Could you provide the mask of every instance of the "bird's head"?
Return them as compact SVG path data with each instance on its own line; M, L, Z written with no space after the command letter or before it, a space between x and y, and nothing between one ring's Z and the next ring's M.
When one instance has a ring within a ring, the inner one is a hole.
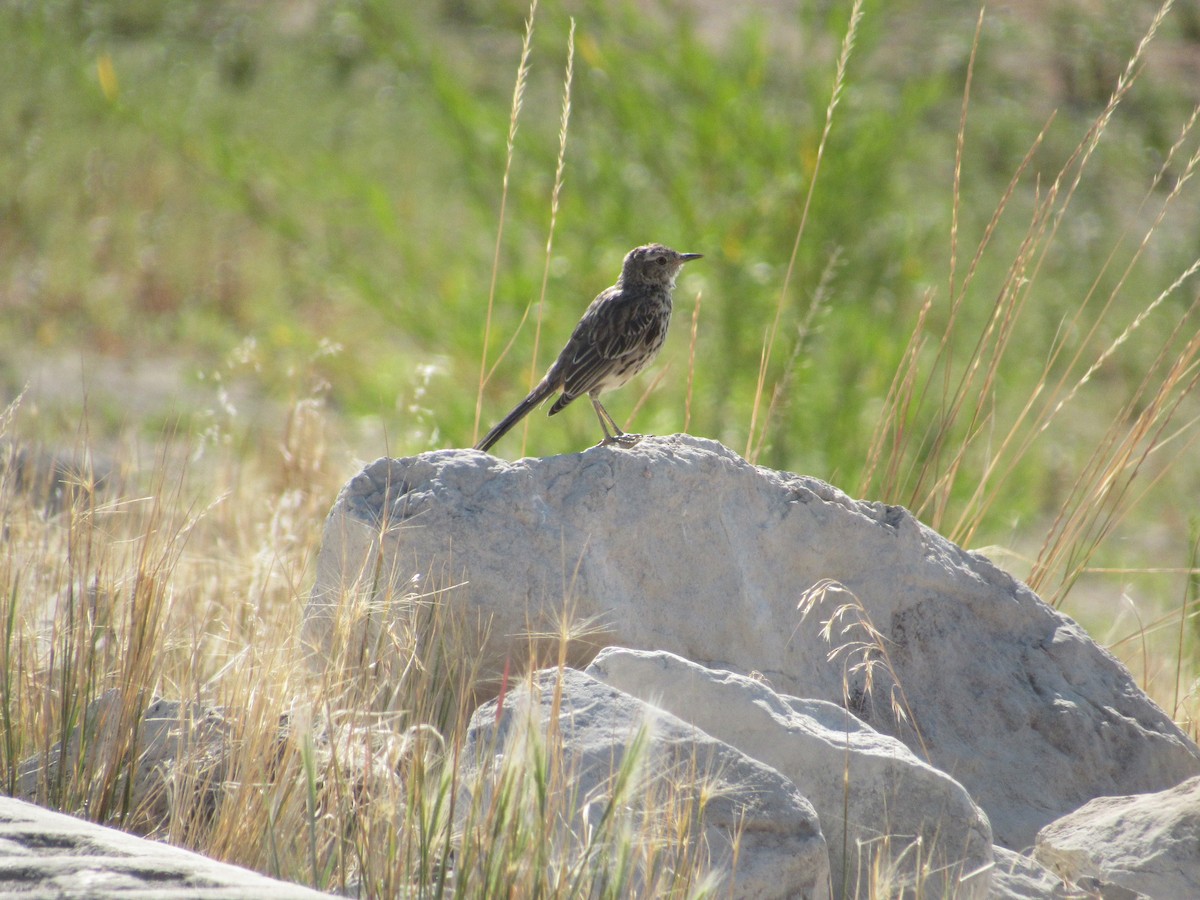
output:
M693 253L681 253L661 244L650 244L632 249L625 257L621 277L621 283L628 284L636 282L672 286L677 275L683 264L689 261L701 258L703 254Z

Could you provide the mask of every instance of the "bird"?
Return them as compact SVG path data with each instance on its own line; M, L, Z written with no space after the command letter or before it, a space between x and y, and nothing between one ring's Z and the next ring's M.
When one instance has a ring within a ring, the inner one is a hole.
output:
M619 388L652 363L665 342L672 311L672 293L678 273L684 264L703 257L700 253L681 253L657 242L635 248L626 255L617 282L600 293L587 308L564 347L541 380L519 404L480 440L474 449L487 451L525 416L557 391L562 391L547 413L553 416L584 393L590 397L604 433L601 445L617 444L632 447L642 436L624 433L598 399L602 392Z

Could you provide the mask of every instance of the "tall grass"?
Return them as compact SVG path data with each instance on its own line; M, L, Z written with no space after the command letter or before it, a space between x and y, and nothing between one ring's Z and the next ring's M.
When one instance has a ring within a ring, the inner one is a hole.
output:
M648 761L646 735L630 744L605 793L592 795L587 828L572 830L579 799L560 733L526 724L509 742L502 762L460 782L467 720L479 680L469 642L474 638L449 611L452 585L411 597L384 596L374 570L347 596L328 638L328 662L317 675L306 667L297 641L296 570L312 553L328 484L298 505L296 518L279 514L282 497L294 489L239 458L237 486L219 485L227 459L185 467L189 455L170 453L156 462L142 500L106 503L100 493L76 492L68 509L47 517L38 492L16 482L7 466L0 496L8 532L0 572L4 584L0 764L8 792L320 888L377 897L440 896L703 896L717 885L702 841L694 840L705 796L700 773L675 772L674 780L646 780L661 773ZM402 665L393 671L363 666L364 642L392 641ZM381 611L404 606L412 613L400 622L381 628ZM150 703L162 694L184 700L164 713ZM324 459L294 459L303 471L320 472ZM293 552L267 561L256 556L290 543ZM203 494L216 490L216 502L203 505Z
M860 491L907 504L924 520L964 546L971 544L1034 450L1057 427L1091 381L1108 366L1149 317L1161 311L1169 317L1163 342L1125 398L1061 500L1026 579L1059 604L1139 497L1135 490L1152 456L1159 462L1150 480L1162 478L1177 461L1189 459L1188 448L1197 436L1195 419L1179 419L1197 384L1197 301L1162 310L1164 302L1185 290L1200 267L1200 258L1191 262L1156 296L1139 298L1143 306L1122 327L1121 320L1136 303L1118 303L1134 272L1193 175L1198 156L1181 152L1194 137L1195 113L1187 121L1146 190L1142 206L1153 206L1165 173L1184 155L1172 187L1166 192L1106 298L1097 307L1100 279L1129 242L1123 233L1085 295L1063 317L1027 398L1010 408L999 399L1001 380L1019 347L1021 319L1040 288L1039 276L1088 167L1118 108L1135 83L1147 49L1172 5L1167 1L1159 9L1108 100L1052 182L1036 194L1032 217L993 301L991 313L978 334L970 333L960 316L964 304L974 298L975 275L984 256L998 251L989 243L1043 137L1040 133L1002 198L960 283L956 285L958 226L956 214L951 233L950 309L941 335L930 335L928 305L919 317L879 421ZM957 148L954 209L961 205L959 176L973 65L969 70ZM955 348L965 345L972 349L961 361Z
M554 183L550 198L550 212L545 251L545 260L537 303L533 348L530 360L529 380L531 389L539 379L539 353L547 288L553 256L553 243L565 173L567 142L571 108L571 88L574 75L575 21L572 17L569 26L560 125L558 135L558 154L555 167ZM522 448L527 441L529 423L527 419L523 424L522 435Z
M790 284L794 275L798 253L808 219L815 190L834 121L834 115L846 85L847 71L862 13L862 0L855 0L837 61L830 98L825 114L825 121L817 147L799 222L771 324L765 335L748 429L749 434L744 455L752 462L758 461L770 427L770 412L774 410L774 401L779 392L774 392L766 420L758 431L758 418L780 323L786 304Z
M476 402L475 422L472 434L472 444L478 437L484 387L488 381L487 350L490 337L497 278L500 267L500 257L510 176L518 125L526 86L537 2L533 0L526 23L510 114L504 171L501 185L500 202L491 277L484 326L484 354L480 365L479 386Z

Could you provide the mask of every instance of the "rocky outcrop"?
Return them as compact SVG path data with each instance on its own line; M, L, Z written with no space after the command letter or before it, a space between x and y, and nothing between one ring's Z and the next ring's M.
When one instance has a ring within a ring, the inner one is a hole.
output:
M1200 751L1139 689L1127 670L1071 622L986 558L953 545L897 507L858 501L815 479L754 467L717 443L686 436L646 439L633 448L597 447L580 454L507 463L476 451L446 451L372 463L343 489L327 520L314 588L305 613L305 634L317 661L335 636L361 649L365 665L386 694L387 671L405 664L388 635L412 632L432 605L450 616L482 672L498 676L507 662L545 659L542 636L575 633L568 662L583 666L606 644L668 652L708 667L761 675L782 694L840 705L876 732L896 738L915 756L958 783L987 814L997 844L1018 850L1032 844L1039 828L1099 796L1162 790L1200 772ZM832 658L819 624L837 611L842 652ZM816 585L828 601L803 620L796 605Z
M330 514L303 630L314 663L337 661L322 689L368 690L384 708L397 702L395 672L469 672L505 691L475 711L454 775L462 839L507 813L521 779L546 771L533 800L551 810L534 865L572 865L572 852L586 855L571 877L612 878L633 890L662 886L663 873L709 872L701 886L744 897L918 895L992 898L1182 896L1200 893L1194 856L1199 789L1200 751L1137 687L1127 671L1077 627L983 557L958 549L898 508L855 501L820 481L754 467L713 442L677 437L510 465L470 450L375 462L346 486ZM113 692L92 703L75 734L19 766L14 788L25 797L48 798L67 759L88 786L121 783L129 827L150 833L179 813L204 816L225 810L248 712L161 699L150 703ZM402 796L403 735L391 750L319 729L313 742L319 772L336 754L354 801ZM24 860L13 871L71 886L74 875L136 885L135 862L85 860L73 869ZM287 774L276 764L296 749L286 720L255 729L264 782ZM470 877L471 847L457 845L449 877ZM523 677L553 653L555 669ZM1012 851L1029 847L1040 828L1035 859ZM611 844L633 855L604 855Z

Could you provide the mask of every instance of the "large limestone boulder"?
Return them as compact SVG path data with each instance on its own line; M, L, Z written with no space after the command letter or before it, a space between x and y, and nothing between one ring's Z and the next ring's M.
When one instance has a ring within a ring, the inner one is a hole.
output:
M790 779L815 807L829 850L834 897L866 897L886 883L888 896L917 888L923 896L988 897L993 859L991 830L985 816L958 782L920 760L898 740L878 733L835 704L780 695L763 683L732 673L707 669L670 654L608 648L585 670L605 683L662 708L754 758L768 764Z
M548 839L553 846L542 852L551 865L570 867L575 857L588 853L598 868L608 863L606 891L620 890L623 873L632 873L624 889L640 895L675 891L670 876L689 864L671 856L682 851L691 861L700 847L708 857L697 862L720 881L708 884L718 895L742 898L829 900L829 860L815 811L794 785L777 771L670 715L579 672L544 670L506 696L503 708L495 700L476 709L467 733L458 780L472 799L458 803L466 831L483 826L494 854L498 817L520 807L523 787L536 791L530 810L535 831L549 817ZM592 886L583 884L582 893L590 896Z
M1151 794L1098 798L1042 829L1038 836L1034 858L1065 879L1076 883L1088 878L1098 879L1152 898L1200 897L1200 778L1193 778L1171 789Z
M874 730L900 738L916 755L960 782L989 817L997 844L1016 849L1031 845L1039 828L1097 796L1162 790L1200 772L1200 750L1141 692L1125 668L1028 588L978 554L966 552L919 523L903 508L858 501L815 479L754 467L712 440L677 436L645 439L634 448L598 447L576 455L505 462L475 451L440 451L402 460L378 459L345 486L327 519L316 581L305 615L305 635L319 658L333 643L356 648L373 680L386 688L388 670L406 665L403 635L417 630L432 605L452 615L482 672L500 674L507 662L529 660L536 634L558 636L568 620L582 630L572 659L582 665L605 644L670 652L708 666L762 675L782 693L843 704ZM859 654L831 658L817 621L832 613L832 604L802 622L796 607L805 591L820 582L844 608L842 640L860 641Z

